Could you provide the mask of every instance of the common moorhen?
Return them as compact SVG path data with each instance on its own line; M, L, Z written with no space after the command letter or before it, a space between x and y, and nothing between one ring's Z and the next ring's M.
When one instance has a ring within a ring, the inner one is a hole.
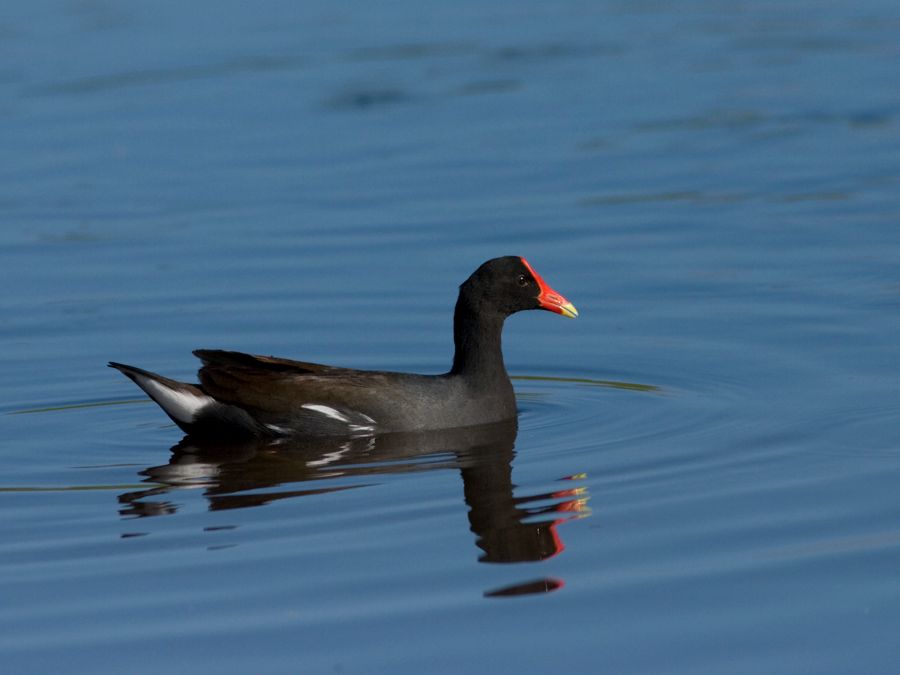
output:
M192 436L353 436L392 432L460 427L514 418L516 414L515 395L501 353L501 331L506 317L520 310L545 309L574 319L578 312L568 300L551 288L523 257L507 256L486 261L461 285L454 315L455 354L451 371L437 376L351 369L222 350L198 350L193 353L202 361L198 385L175 381L136 367L113 362L109 364L134 381L182 429Z

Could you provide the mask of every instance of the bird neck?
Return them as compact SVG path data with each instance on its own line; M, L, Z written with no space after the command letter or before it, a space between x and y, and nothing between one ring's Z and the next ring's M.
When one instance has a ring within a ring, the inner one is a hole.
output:
M454 336L455 352L451 373L488 382L496 381L497 376L509 381L504 363L501 346L501 335L505 316L495 311L479 311L462 294L457 302L454 317Z

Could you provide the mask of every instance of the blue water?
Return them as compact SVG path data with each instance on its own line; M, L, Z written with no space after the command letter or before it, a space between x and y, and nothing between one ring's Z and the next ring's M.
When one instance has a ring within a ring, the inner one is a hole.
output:
M490 2L444 4L12 2L0 9L0 468L0 656L4 672L434 673L571 671L622 673L892 673L899 661L900 313L900 8L894 2ZM228 348L356 367L439 373L450 365L451 315L457 286L483 259L521 254L582 312L577 322L540 311L515 316L507 322L503 346L520 405L518 429L306 447L172 451L182 434L106 361L119 360L189 381L195 374L194 348Z

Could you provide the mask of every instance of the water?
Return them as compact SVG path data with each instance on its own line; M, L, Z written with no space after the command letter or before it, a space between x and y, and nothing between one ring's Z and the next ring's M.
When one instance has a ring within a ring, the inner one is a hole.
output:
M0 267L2 476L0 480L0 651L6 672L545 672L551 668L614 673L893 672L900 657L894 629L900 619L898 312L900 301L900 99L896 91L900 11L890 2L759 2L456 3L444 6L302 3L8 3L0 13ZM483 259L520 253L582 312L574 323L544 312L512 317L503 344L521 406L518 427L311 447L177 450L179 431L124 378L103 366L110 358L191 380L194 347L229 348L350 366L440 372L449 365L455 288Z

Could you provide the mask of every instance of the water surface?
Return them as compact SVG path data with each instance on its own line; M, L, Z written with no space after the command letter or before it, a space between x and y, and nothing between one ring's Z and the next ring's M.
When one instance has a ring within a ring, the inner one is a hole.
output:
M752 2L458 3L444 6L390 5L50 2L14 3L0 13L0 165L1 373L0 655L9 672L543 672L560 669L618 673L889 673L897 664L900 444L898 313L900 302L900 104L896 84L900 12L893 2ZM123 361L187 380L194 376L193 348L228 348L356 367L442 372L451 361L450 315L458 285L483 259L521 254L582 312L574 323L541 311L513 316L503 341L520 406L518 426L284 447L187 448L169 420L105 362Z

